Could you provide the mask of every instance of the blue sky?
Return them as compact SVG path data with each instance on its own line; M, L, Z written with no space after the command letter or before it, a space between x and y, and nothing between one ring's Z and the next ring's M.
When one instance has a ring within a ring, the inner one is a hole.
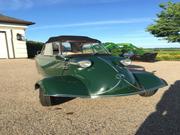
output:
M167 43L167 41L155 38L154 36L145 31L145 30L148 25L153 23L153 19L156 19L156 14L160 11L159 4L163 2L167 2L167 0L5 0L0 0L0 13L14 17L35 22L36 24L29 27L26 34L28 39L32 40L41 41L45 42L50 36L65 35L83 35L88 36L99 39L104 42L131 43L132 43L140 47L180 47L180 43ZM173 2L178 2L178 0L173 0Z

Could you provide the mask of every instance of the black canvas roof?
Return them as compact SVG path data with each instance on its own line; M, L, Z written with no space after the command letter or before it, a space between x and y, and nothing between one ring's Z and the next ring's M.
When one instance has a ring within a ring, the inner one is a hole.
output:
M66 41L73 42L80 42L95 43L101 43L101 41L99 41L99 40L84 36L72 36L62 35L64 36L50 37L49 39L46 43L54 42L58 41L63 42L68 42Z

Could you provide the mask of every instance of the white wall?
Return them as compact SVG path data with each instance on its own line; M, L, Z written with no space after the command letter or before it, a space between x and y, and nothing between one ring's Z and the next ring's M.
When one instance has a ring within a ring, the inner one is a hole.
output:
M18 33L23 35L24 37L25 35L25 30L23 30L13 29L12 31L14 44L15 56L15 58L27 58L27 54L26 41L21 41L17 40L17 35Z
M27 53L26 42L24 41L18 41L17 38L17 33L21 34L25 36L25 30L27 27L28 26L18 25L12 25L1 23L0 24L0 31L5 31L7 36L7 40L9 52L9 57L12 58L27 58Z

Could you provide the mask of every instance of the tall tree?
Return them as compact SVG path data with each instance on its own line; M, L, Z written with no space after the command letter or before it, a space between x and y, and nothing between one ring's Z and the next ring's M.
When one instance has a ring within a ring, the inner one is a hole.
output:
M164 39L168 40L168 42L180 42L180 2L175 3L169 2L158 5L162 8L162 11L158 14L157 15L157 19L155 20L155 24L152 24L147 27L147 31L148 31L156 37L162 37Z

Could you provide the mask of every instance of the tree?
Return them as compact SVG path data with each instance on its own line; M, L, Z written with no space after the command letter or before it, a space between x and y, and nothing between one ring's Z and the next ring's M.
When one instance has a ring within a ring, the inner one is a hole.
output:
M168 40L168 42L180 42L180 2L175 3L169 2L158 5L162 8L162 11L158 14L157 15L157 20L155 20L155 24L152 24L147 27L147 31L148 31L156 37L162 37L164 39Z

